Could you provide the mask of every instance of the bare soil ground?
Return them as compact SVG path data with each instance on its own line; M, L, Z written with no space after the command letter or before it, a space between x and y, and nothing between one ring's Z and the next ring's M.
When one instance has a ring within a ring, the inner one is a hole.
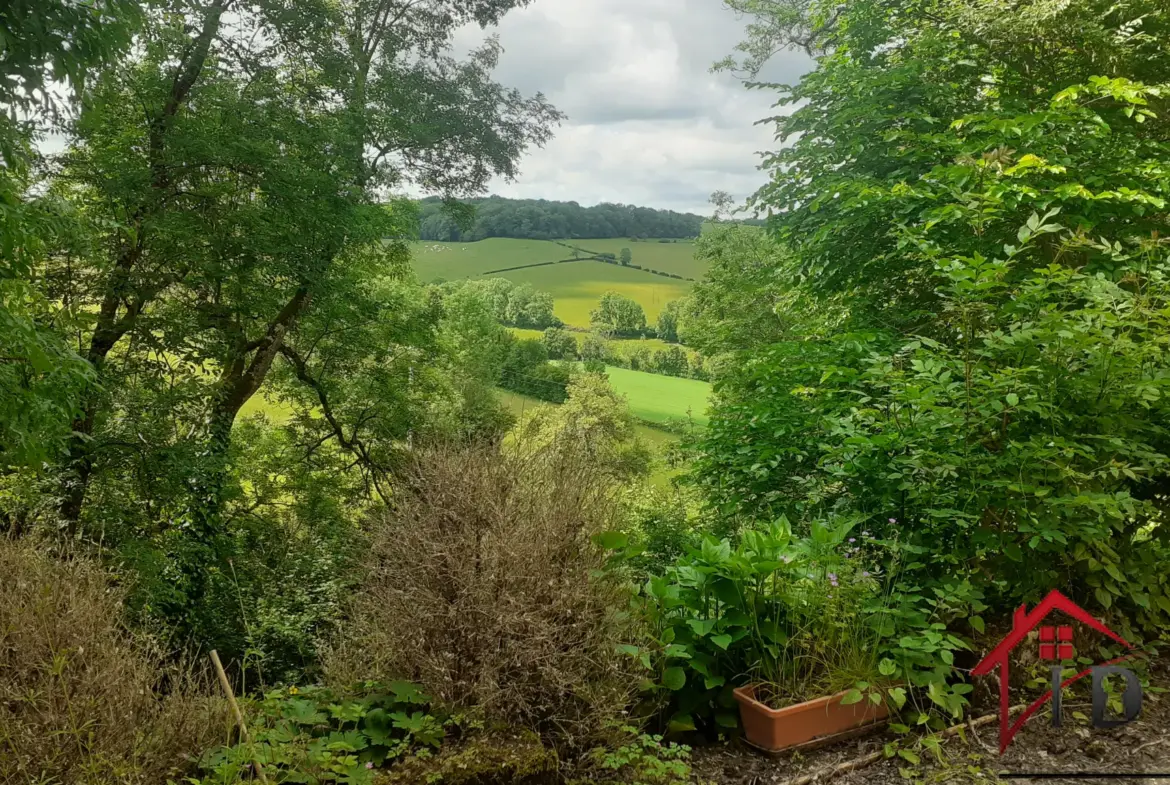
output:
M758 753L739 740L695 750L695 769L700 781L720 785L779 785L883 749L886 743L899 742L920 759L916 765L898 756L824 780L837 785L928 783L1044 782L1053 784L1095 782L1170 783L1170 694L1145 690L1142 713L1135 721L1111 730L1093 729L1088 721L1072 717L1073 713L1090 714L1088 701L1065 700L1062 729L1053 729L1049 711L1038 711L1023 728L1003 756L998 755L998 722L943 740L941 761L932 753L889 731L805 754L774 758ZM1151 670L1150 687L1170 690L1170 661L1163 661ZM985 692L971 716L983 716L995 711ZM1007 773L1043 773L1049 776L1034 779L1009 777ZM1161 778L1141 775L1164 774Z

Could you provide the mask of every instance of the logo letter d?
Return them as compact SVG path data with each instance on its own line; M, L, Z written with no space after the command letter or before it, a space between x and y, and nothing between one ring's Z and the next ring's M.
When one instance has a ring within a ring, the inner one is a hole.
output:
M1092 689L1093 697L1092 720L1094 727L1101 729L1113 728L1134 720L1140 715L1142 704L1142 692L1141 685L1135 674L1128 669L1112 665L1098 666L1092 668ZM1127 683L1122 697L1125 718L1118 720L1106 719L1108 696L1104 688L1104 681L1106 677L1113 674L1121 675Z

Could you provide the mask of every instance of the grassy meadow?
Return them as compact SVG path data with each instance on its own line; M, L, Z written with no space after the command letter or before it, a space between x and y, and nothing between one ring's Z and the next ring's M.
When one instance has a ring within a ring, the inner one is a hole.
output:
M572 241L575 245L589 251L619 255L621 248L630 248L633 263L642 267L694 279L700 279L706 270L706 265L694 258L694 245L690 242L660 243L654 240L635 242L625 238L604 239Z
M497 275L553 294L555 315L571 327L588 329L591 314L603 293L613 290L638 301L652 325L667 302L687 295L692 283L619 266L589 260L509 271ZM426 241L414 243L413 265L421 281L452 280L482 276L485 271L570 258L572 251L551 241L492 238L472 243L446 243ZM699 426L707 423L706 409L711 390L709 383L610 367L606 371L615 390L628 398L632 413L642 421L663 423L685 421L690 415ZM573 241L576 246L591 252L619 254L621 248L630 247L634 264L695 279L703 275L703 266L693 259L693 243L634 242L625 238ZM616 350L625 354L641 346L654 352L667 347L667 342L655 339L614 340ZM642 436L655 445L676 440L670 433L646 427ZM514 411L534 401L512 393L500 393ZM541 331L513 329L517 337L540 338ZM256 409L269 409L271 404L257 403Z
M629 352L638 348L646 348L653 352L667 348L673 345L660 339L652 338L634 338L632 339L612 339L608 342L620 353L628 356ZM508 328L516 337L524 339L543 339L544 331L532 329L518 328ZM582 332L574 332L573 334L577 341L579 348L585 339L587 334ZM688 349L684 348L689 353L693 353Z
M519 283L527 283L554 296L556 316L567 324L585 328L589 327L589 314L605 291L616 291L639 302L645 310L649 321L653 323L666 303L687 295L691 282L658 276L643 271L597 262L576 262L510 271L498 275ZM451 280L481 276L489 270L561 260L573 256L569 249L549 241L492 238L473 243L417 242L413 248L415 270L422 281ZM622 247L630 247L635 264L688 277L699 277L703 272L693 258L693 244L687 243L631 242L627 238L577 242L585 250L617 254Z
M605 369L610 382L616 392L627 397L631 411L635 416L647 421L664 423L686 421L690 416L697 425L706 426L709 420L707 410L712 388L708 382L667 376L609 366Z
M416 273L421 281L428 282L438 279L454 280L482 275L486 271L508 267L554 261L573 257L571 250L548 241L501 238L489 238L475 243L450 243L423 241L412 243L412 260Z

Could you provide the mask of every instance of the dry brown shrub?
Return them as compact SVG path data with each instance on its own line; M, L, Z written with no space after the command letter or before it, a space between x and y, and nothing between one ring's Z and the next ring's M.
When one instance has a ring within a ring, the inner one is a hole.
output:
M340 645L327 660L327 674L336 683L395 678L415 679L445 705L482 710L489 721L534 728L558 746L574 746L592 737L628 705L633 680L617 647L625 632L622 619L629 599L621 585L599 573L604 558L589 538L610 526L614 511L609 484L578 456L550 451L512 451L506 454L487 446L436 448L420 452L407 474L396 512L374 525L366 579L353 601Z
M0 541L0 782L102 785L164 782L171 775L188 766L188 757L225 740L228 717L220 700L200 697L192 678L181 668L167 664L146 641L134 637L121 624L121 596L101 569L85 561L60 562L24 546Z

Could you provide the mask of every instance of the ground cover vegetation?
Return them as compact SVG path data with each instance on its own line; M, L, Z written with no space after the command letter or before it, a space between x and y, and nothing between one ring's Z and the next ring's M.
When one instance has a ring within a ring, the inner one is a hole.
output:
M779 93L778 148L764 160L771 181L748 204L771 217L764 229L731 220L727 195L713 196L716 218L693 244L704 278L648 298L585 276L545 288L540 277L593 267L640 282L639 244L620 234L612 261L530 267L501 279L422 283L410 255L420 216L438 209L464 227L475 214L460 206L551 134L561 115L540 96L527 97L493 82L494 42L458 61L448 53L456 27L495 24L517 0L200 3L17 3L3 13L2 100L25 111L0 119L3 268L0 283L0 773L6 780L95 784L135 782L603 782L675 785L691 780L689 743L717 742L738 732L732 689L750 683L775 707L841 691L846 703L887 703L899 731L950 724L967 712L975 690L966 673L1018 607L1057 587L1130 638L1154 649L1170 623L1169 440L1170 293L1167 11L1157 1L1029 0L1009 14L985 0L727 3L754 20L739 55L717 66L754 75L776 49L795 45L817 55L817 67L795 86L757 85ZM638 422L649 411L698 418L709 419L672 450L676 482L650 482L657 467ZM613 366L611 348L649 342L651 324L675 373L701 354L707 383ZM209 649L220 653L242 708L244 734L206 664ZM50 128L68 133L66 151L45 159L32 142ZM440 197L425 204L385 196L409 181ZM68 98L50 98L45 83L66 83Z

